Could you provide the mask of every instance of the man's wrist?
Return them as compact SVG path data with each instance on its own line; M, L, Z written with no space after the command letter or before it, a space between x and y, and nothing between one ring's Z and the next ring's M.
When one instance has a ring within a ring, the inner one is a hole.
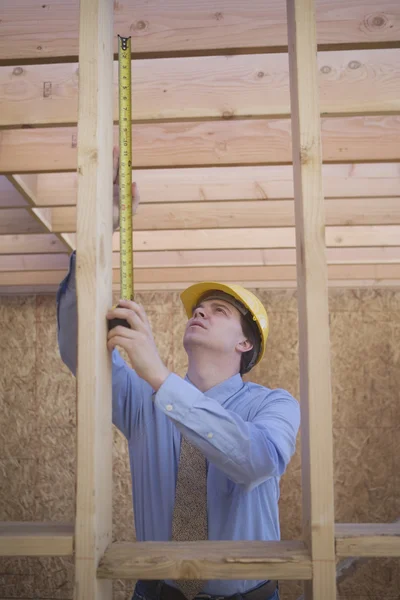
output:
M168 368L165 366L164 367L156 372L157 373L152 374L151 379L148 380L148 382L156 393L171 373Z

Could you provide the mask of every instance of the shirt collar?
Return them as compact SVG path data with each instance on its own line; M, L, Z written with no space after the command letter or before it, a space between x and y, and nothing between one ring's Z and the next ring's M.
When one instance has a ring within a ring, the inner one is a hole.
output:
M209 389L205 393L207 396L221 403L221 404L230 397L236 393L242 388L244 384L240 373L238 373L233 376ZM186 373L185 380L188 381L192 386L196 387L190 380Z

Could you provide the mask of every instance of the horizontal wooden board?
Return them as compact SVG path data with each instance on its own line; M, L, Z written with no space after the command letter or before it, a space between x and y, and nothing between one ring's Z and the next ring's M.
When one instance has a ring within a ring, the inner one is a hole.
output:
M141 170L133 169L133 180L137 182L141 205L148 203L239 200L293 198L293 168L290 164L277 166L225 167ZM353 197L398 196L400 192L400 163L360 164L323 164L323 180L325 197ZM38 175L36 201L38 206L60 206L75 205L77 193L77 173L49 173Z
M356 556L361 557L400 557L400 522L394 523L359 523L335 524L336 548L336 553L338 557Z
M172 59L139 60L132 63L132 121L194 119L290 116L288 54L257 55L204 57ZM400 49L361 50L318 53L321 114L326 115L343 115L400 113ZM0 126L53 125L76 124L78 112L78 93L79 71L77 63L68 64L30 65L0 67ZM114 120L118 121L118 63L114 62Z
M46 231L43 224L31 214L31 211L25 208L8 208L6 209L0 209L0 235L9 234L23 234L42 233Z
M117 34L133 36L132 48L137 56L149 55L205 53L237 51L253 51L258 48L264 51L287 46L287 30L285 4L279 0L253 0L244 7L240 0L221 0L217 5L210 0L205 0L200 4L187 0L156 0L150 3L136 0L131 2L119 2L114 4L114 50L116 51ZM0 40L0 56L3 61L51 61L57 58L77 60L78 52L78 0L64 0L60 2L35 3L24 0L3 0L2 36ZM383 0L378 4L373 0L319 0L316 4L317 40L320 46L330 48L339 45L374 46L379 43L396 44L400 41L400 10L397 0Z
M291 128L289 119L271 120L237 120L225 122L138 124L132 126L133 146L133 164L138 168L266 164L291 163ZM400 116L360 117L324 118L321 123L324 162L331 162L400 161ZM11 173L75 170L77 166L76 127L17 130L4 130L0 132L0 172ZM118 128L114 127L114 144L118 143ZM307 160L307 149L302 150L302 160Z
M146 230L231 228L238 227L248 228L255 227L288 227L295 225L294 212L294 200L264 200L250 201L210 202L205 207L203 202L158 204L140 206L133 220L133 226L135 231ZM325 201L326 220L326 225L380 225L385 224L400 225L400 196L395 198L329 199ZM50 220L53 232L76 232L76 207L51 208ZM15 220L12 224L14 230L18 231L18 214L15 214Z
M0 556L65 556L72 555L73 551L73 547L74 525L52 523L26 522L0 522Z
M107 550L99 565L97 572L98 578L116 579L120 578L147 579L189 579L193 577L204 579L251 579L262 578L267 571L269 577L283 579L310 579L312 571L311 561L303 542L291 541L269 542L249 541L231 542L218 541L202 542L157 542L113 543Z
M296 265L296 254L295 249L255 249L253 250L213 250L134 252L134 270L140 269L177 267L238 266L285 265ZM396 247L356 248L328 248L326 254L328 264L369 264L400 263L400 246ZM0 255L0 271L28 271L51 270L68 270L69 256L65 253L43 255L40 254ZM120 257L119 252L113 252L113 268L120 268Z
M47 234L17 235L0 235L0 255L14 255L32 253L37 253L44 254L65 252L65 245L53 234L45 233Z
M4 176L0 176L0 208L15 208L27 206L27 202L26 201L10 181Z
M217 267L212 266L204 267L176 268L152 268L135 270L134 282L141 284L162 284L198 281L219 281L229 283L244 283L258 281L285 281L296 281L296 267L291 265L283 266L267 265L269 266L253 266L239 267L235 266ZM335 265L328 265L328 279L335 280L400 280L400 263L394 264ZM65 275L64 271L2 271L0 275L0 286L39 285L60 284ZM118 284L120 280L120 269L113 269L113 283Z
M262 228L252 229L236 228L238 229L212 230L193 230L141 231L135 232L133 238L133 248L137 251L172 250L232 249L277 248L295 248L295 228ZM400 237L400 226L378 226L326 227L326 247L362 247L385 246L398 246ZM113 237L113 250L119 250L119 234L115 233Z

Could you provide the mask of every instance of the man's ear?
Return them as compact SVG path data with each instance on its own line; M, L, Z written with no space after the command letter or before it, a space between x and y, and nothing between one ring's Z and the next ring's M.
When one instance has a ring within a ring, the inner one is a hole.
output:
M236 345L236 348L239 352L244 353L250 351L253 347L253 345L250 340L246 339L244 339Z

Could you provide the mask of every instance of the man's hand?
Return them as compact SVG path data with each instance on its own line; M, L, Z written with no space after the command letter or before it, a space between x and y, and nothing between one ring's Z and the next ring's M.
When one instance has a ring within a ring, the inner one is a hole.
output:
M118 345L127 352L133 368L140 377L148 382L155 391L157 391L170 373L168 369L161 359L158 352L153 336L150 324L144 308L140 305L133 301L125 300L119 300L119 306L107 312L107 319L119 318L124 319L129 323L131 329L123 326L117 326L109 331L107 346L111 352Z
M119 148L114 146L113 151L113 232L117 231L119 227L119 215L120 211L119 202ZM140 198L136 183L134 181L132 184L132 214L135 215L140 201Z

